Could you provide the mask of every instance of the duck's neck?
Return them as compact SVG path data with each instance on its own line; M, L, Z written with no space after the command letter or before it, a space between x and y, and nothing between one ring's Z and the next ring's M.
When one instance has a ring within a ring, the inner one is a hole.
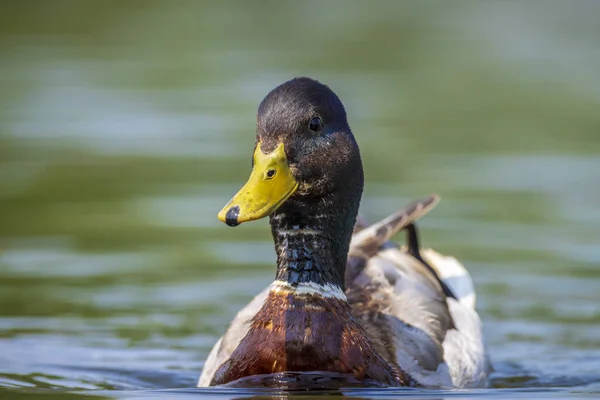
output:
M353 204L345 209L335 209L333 200L298 201L291 201L271 216L270 222L277 255L277 268L276 281L293 286L299 286L319 288L323 290L344 291L344 277L346 266L348 249L359 204Z

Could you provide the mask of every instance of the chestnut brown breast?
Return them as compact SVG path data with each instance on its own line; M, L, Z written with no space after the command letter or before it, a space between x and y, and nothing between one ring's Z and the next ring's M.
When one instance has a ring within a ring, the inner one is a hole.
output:
M292 293L270 292L263 306L252 320L251 328L228 360L220 366L213 378L211 385L225 384L247 376L283 372L324 371L350 375L360 381L372 381L391 386L410 386L410 378L395 366L391 366L376 351L372 343L366 336L364 331L353 319L350 313L350 307L346 301L338 298L327 298L317 294L297 295Z

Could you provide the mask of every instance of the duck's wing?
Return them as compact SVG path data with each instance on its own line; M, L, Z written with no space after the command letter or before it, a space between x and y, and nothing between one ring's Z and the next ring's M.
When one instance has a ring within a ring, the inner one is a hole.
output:
M217 342L212 349L203 367L203 369L196 387L208 387L213 377L217 370L231 355L248 332L251 320L261 308L270 290L270 286L268 286L237 314L230 324L226 332Z
M435 194L408 205L400 211L377 223L369 226L360 220L351 244L346 275L347 295L355 317L365 329L381 353L392 363L396 364L424 387L464 387L482 376L484 355L480 323L473 307L474 295L472 283L466 270L455 259L445 258L431 250L421 251L418 244L414 222L433 208L439 199ZM401 229L407 229L407 247L401 248L388 240ZM460 271L466 278L459 278L458 272L452 275L450 265L461 267ZM475 318L469 318L465 323L465 314Z

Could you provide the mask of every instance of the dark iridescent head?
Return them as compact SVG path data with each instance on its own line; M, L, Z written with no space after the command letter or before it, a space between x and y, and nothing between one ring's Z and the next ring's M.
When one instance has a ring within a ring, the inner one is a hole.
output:
M280 85L271 91L259 105L257 119L257 134L253 162L253 171L247 183L221 211L218 216L222 221L234 226L242 222L258 219L269 215L290 200L342 207L343 214L351 214L352 221L356 215L363 186L363 173L359 150L348 123L344 107L337 95L329 87L309 78L295 78Z

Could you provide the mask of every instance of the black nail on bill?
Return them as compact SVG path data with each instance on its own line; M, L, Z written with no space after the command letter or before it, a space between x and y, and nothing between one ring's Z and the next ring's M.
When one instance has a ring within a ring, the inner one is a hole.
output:
M232 207L227 211L226 216L226 221L225 221L228 226L234 227L239 225L238 218L240 209L239 205L237 205Z

